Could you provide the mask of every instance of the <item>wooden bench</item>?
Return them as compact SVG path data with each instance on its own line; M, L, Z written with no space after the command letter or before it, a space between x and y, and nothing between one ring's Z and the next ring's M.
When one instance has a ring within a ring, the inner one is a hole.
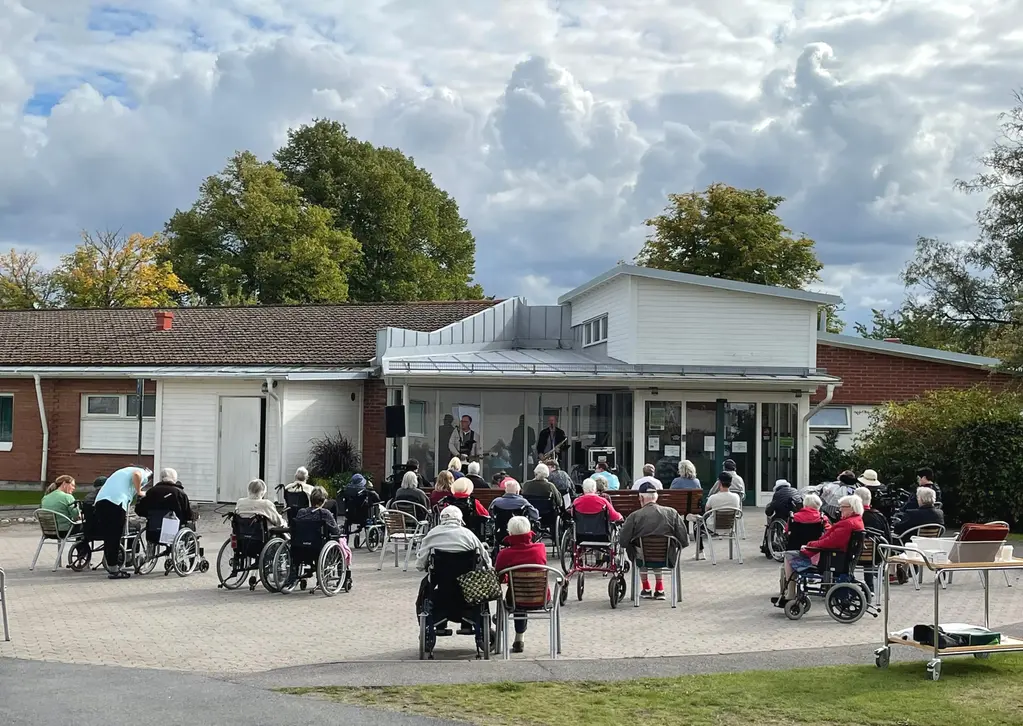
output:
M658 494L658 504L676 510L682 517L692 513L699 514L703 492L699 490L660 490ZM639 492L629 491L608 491L611 502L617 511L625 517L640 508Z
M482 503L485 508L489 509L494 499L504 494L503 490L492 488L482 489L484 488L474 488L472 495ZM429 497L433 492L433 488L425 488L421 490Z

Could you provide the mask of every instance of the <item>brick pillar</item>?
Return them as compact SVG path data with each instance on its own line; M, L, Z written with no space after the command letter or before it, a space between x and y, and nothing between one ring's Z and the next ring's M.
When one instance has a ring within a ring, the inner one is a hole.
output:
M387 441L385 435L385 408L387 404L387 388L381 378L371 378L365 381L363 389L363 433L362 450L363 470L370 475L378 490L386 477L386 451Z

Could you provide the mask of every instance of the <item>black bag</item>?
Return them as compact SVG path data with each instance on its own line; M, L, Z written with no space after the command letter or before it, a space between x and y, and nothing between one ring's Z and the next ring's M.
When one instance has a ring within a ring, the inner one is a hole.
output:
M495 601L500 599L502 592L496 571L492 569L477 569L457 577L457 582L461 590L465 604L470 607L475 607L487 602Z
M951 647L958 647L968 645L968 638L960 635L948 633L939 627L938 630L938 645L939 649L943 649ZM934 629L933 625L925 625L919 624L914 626L913 631L913 640L921 644L930 646L934 646Z

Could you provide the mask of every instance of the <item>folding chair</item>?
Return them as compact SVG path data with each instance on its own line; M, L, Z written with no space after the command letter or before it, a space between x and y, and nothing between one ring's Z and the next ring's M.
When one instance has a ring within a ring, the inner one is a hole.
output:
M405 556L403 571L407 571L411 554L413 550L419 543L425 535L429 524L425 521L421 522L414 516L405 512L393 509L382 509L381 514L384 524L384 534L380 558L377 569L381 571L389 544L394 552L395 567L398 566L399 554L398 550L400 546L404 546Z
M741 536L741 524L743 513L741 508L723 507L706 512L699 523L702 531L707 534L707 546L711 555L712 564L716 566L716 559L713 542L716 534L717 539L727 539L729 546L729 559L733 559L737 554L738 564L744 564L739 543Z
M640 569L660 570L663 575L666 571L671 580L671 607L675 609L682 596L681 569L681 547L678 540L671 536L651 536L634 539L636 555L631 567L632 575L631 593L634 607L639 607L641 577Z
M530 619L545 619L549 621L549 642L551 659L556 659L561 651L560 592L565 582L565 575L555 568L541 565L523 564L504 569L498 573L499 578L508 577L507 603L503 597L498 603L499 638L504 659L510 659L510 637L513 630L510 626L514 621Z
M9 629L8 613L7 606L6 581L6 575L4 569L0 566L0 613L2 613L2 619L4 634L4 640L8 642L11 640Z
M57 554L52 572L58 570L66 544L75 544L82 539L81 528L72 534L75 524L80 524L72 520L62 513L44 509L38 509L33 513L41 529L41 537L29 570L33 572L43 546L48 541L57 545ZM62 525L65 529L64 534L60 530Z

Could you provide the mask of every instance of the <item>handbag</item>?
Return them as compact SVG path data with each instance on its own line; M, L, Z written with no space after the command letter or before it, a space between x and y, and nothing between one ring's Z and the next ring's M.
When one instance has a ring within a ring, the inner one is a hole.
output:
M477 569L458 576L456 580L461 590L465 604L471 607L478 606L488 602L499 600L502 595L501 587L495 569Z

